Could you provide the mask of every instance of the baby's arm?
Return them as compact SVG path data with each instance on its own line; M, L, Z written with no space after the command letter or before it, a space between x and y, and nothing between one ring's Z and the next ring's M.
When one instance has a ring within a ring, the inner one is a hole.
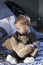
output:
M31 39L30 42L34 45L32 46L37 47L39 42L39 40L34 33L31 33L30 38Z

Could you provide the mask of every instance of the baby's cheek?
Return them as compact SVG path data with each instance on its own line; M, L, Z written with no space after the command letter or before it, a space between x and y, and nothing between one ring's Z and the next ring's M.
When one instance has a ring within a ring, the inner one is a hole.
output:
M20 32L23 32L25 30L21 29Z

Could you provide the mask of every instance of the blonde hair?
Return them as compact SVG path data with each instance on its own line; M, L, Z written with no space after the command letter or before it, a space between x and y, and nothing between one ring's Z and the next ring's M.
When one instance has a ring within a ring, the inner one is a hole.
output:
M30 24L30 18L28 16L24 15L19 15L16 20L14 24L17 24L15 23L19 22L24 25L25 24L29 26ZM22 21L22 22L21 23L21 21Z

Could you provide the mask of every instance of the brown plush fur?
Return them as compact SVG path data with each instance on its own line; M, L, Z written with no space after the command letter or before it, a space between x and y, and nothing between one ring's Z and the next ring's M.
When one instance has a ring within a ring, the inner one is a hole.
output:
M3 47L4 45L7 49L15 51L19 57L23 58L24 57L28 54L29 54L34 57L35 57L38 51L38 49L37 48L33 50L33 48L29 45L25 45L21 43L17 44L18 43L14 40L16 39L12 37L12 38L7 39L2 45Z

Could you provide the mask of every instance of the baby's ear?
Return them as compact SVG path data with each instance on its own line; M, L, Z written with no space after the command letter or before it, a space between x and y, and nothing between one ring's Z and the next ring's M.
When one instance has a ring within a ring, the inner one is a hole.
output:
M25 28L28 29L28 25L25 25Z

